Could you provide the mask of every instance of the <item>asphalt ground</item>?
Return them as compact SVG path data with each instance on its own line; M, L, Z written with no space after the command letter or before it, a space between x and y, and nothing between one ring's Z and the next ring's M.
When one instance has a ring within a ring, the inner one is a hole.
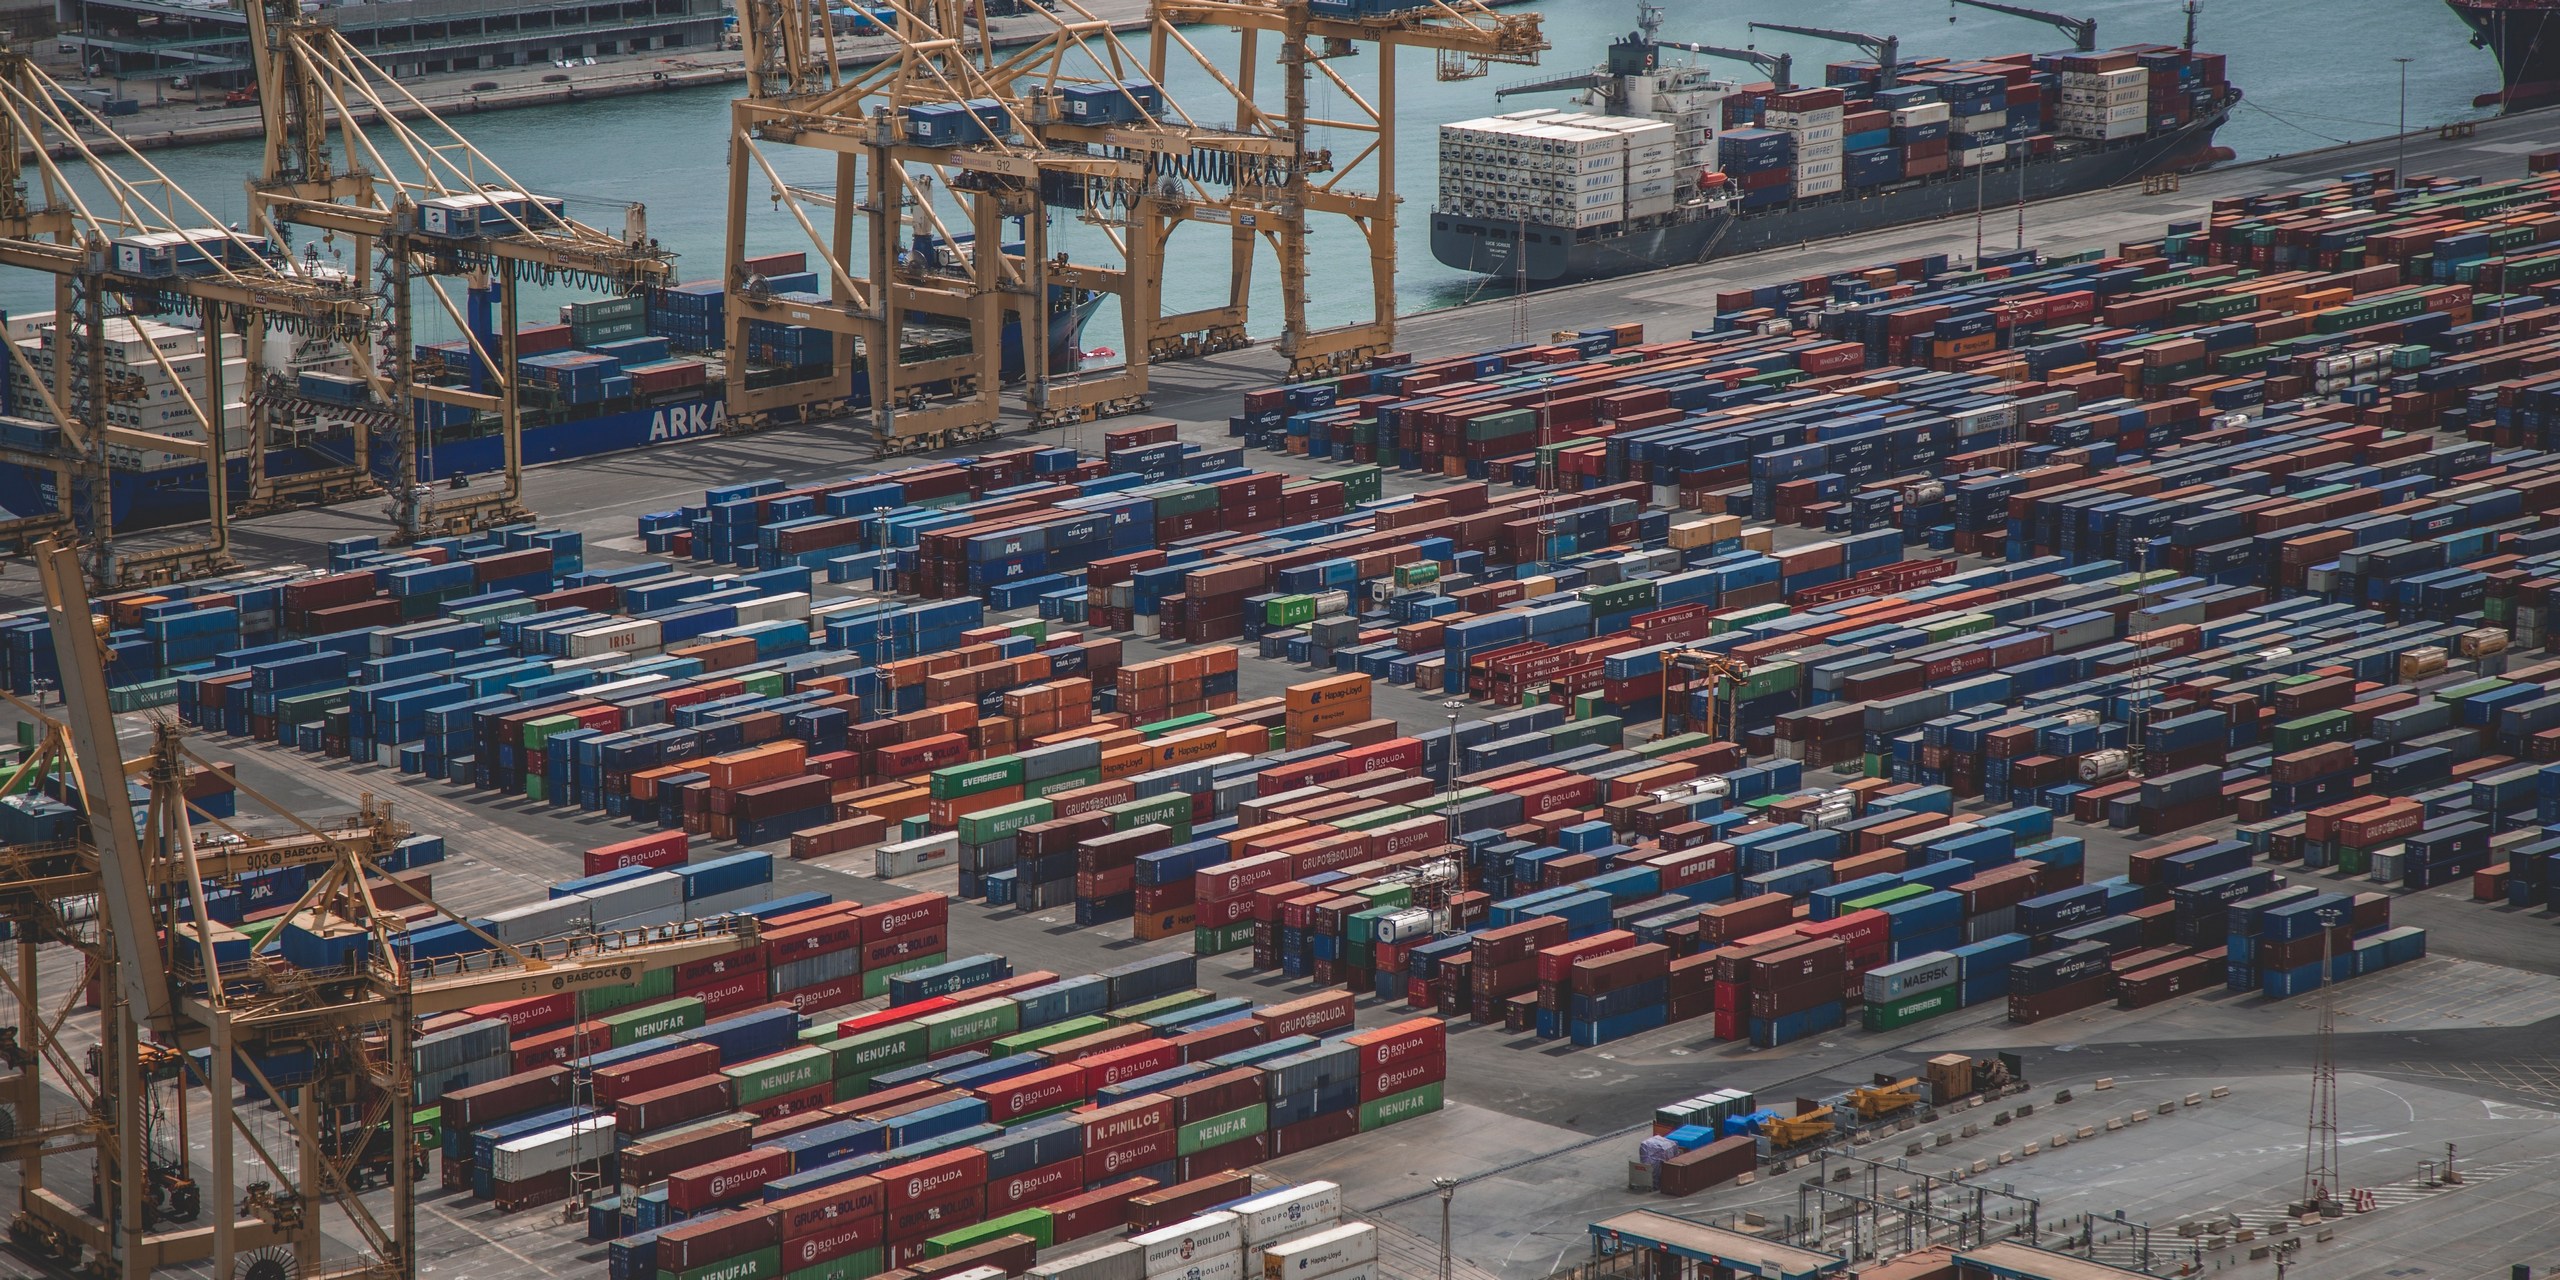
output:
M2200 1111L2208 1128L2247 1113L2247 1155L2192 1141L2163 1141L2189 1118L2111 1135L2068 1160L2054 1160L2057 1211L2112 1213L2152 1222L2280 1207L2288 1162L2298 1171L2307 1070L2319 1045L2317 1005L2211 993L2132 1013L2102 1009L2019 1029L1992 1010L1967 1010L1888 1035L1849 1030L1772 1052L1720 1044L1693 1022L1589 1050L1471 1027L1452 1037L1448 1112L1281 1163L1275 1172L1338 1175L1358 1205L1428 1236L1428 1176L1460 1178L1457 1250L1468 1264L1527 1280L1574 1261L1587 1215L1649 1200L1611 1191L1653 1106L1730 1084L1773 1099L1834 1093L1883 1073L1906 1075L1935 1052L2019 1051L2039 1089L2107 1076L2172 1092L2224 1083L2245 1104ZM2432 959L2338 988L2336 1055L2343 1072L2376 1084L2341 1090L2345 1134L2384 1134L2403 1167L2448 1138L2489 1144L2547 1133L2560 1110L2560 1075L2545 1020L2560 1007L2560 952L2546 914L2470 903L2457 887L2395 898L2395 918L2431 929ZM198 749L238 764L244 782L290 810L341 813L365 793L392 801L404 821L447 835L452 856L437 872L439 897L468 912L538 897L544 884L576 873L578 850L636 833L620 822L403 778L392 772L213 738ZM847 429L815 428L707 441L532 470L526 498L547 523L585 531L592 565L639 560L633 517L697 500L703 485L768 475L792 482L883 469ZM1424 352L1477 347L1607 320L1642 318L1656 335L1705 322L1716 287L1970 245L1971 226L1938 225L1537 295L1409 320L1403 341ZM2499 1255L2548 1256L2560 1242L2534 1162L2510 1176L2343 1226L2337 1275L2485 1274ZM2034 238L2064 246L2145 235L2223 195L2389 162L2387 142L2202 175L2172 195L2078 197L2033 211ZM537 1213L508 1216L435 1194L421 1212L421 1266L493 1276L594 1273L601 1255ZM954 952L1002 951L1021 969L1087 972L1185 942L1134 943L1123 925L1078 930L1064 911L1029 915L964 903L954 905ZM1219 443L1240 390L1277 380L1269 352L1252 351L1160 369L1156 409L1202 443ZM242 522L237 553L250 565L321 564L327 539L383 530L378 503ZM2486 121L2475 139L2412 144L2413 170L2510 173L2548 136L2547 121ZM866 902L949 886L948 875L882 883L859 855L777 866L776 892L819 889ZM1202 963L1201 986L1274 1002L1310 990L1220 958ZM1440 698L1381 688L1377 706L1411 728L1442 722ZM2064 824L2090 841L2090 876L2117 874L2136 838ZM1275 692L1305 673L1249 659L1240 679L1246 697ZM0 573L0 600L33 601L33 577L17 564ZM1095 447L1099 427L1044 432L1043 440ZM1767 1212L1709 1196L1679 1213ZM1404 1017L1403 1009L1363 1000L1364 1026ZM1305 473L1325 464L1256 453L1255 463ZM2381 1186L2396 1172L2381 1160L2350 1172ZM1391 492L1441 482L1390 473ZM2536 1146L2492 1162L2540 1161ZM1174 647L1132 639L1132 654Z

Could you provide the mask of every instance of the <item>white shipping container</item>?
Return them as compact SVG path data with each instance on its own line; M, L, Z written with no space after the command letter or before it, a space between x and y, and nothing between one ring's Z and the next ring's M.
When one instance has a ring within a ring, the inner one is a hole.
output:
M1240 1251L1230 1251L1200 1258L1151 1275L1148 1280L1244 1280L1246 1273L1244 1254Z
M1380 1273L1379 1264L1372 1262L1350 1267L1318 1277L1312 1277L1308 1280L1378 1280Z
M1145 1252L1142 1247L1124 1240L1062 1258L1036 1265L1026 1274L1033 1280L1145 1280Z
M892 879L953 865L958 852L958 836L955 831L880 846L876 853L876 875L882 879Z
M796 618L805 619L809 612L810 598L807 593L783 593L739 603L736 607L736 624L740 625Z
M1261 1252L1261 1280L1305 1280L1377 1261L1377 1232L1373 1223L1355 1222L1297 1237Z
M1667 160L1640 164L1631 164L1626 168L1625 181L1631 187L1641 183L1661 179L1666 179L1672 176L1672 167Z
M1605 190L1580 193L1575 202L1575 208L1586 211L1600 209L1615 210L1623 204L1623 190L1619 187L1613 186Z
M1795 157L1799 164L1808 159L1825 159L1842 157L1845 153L1845 142L1838 137L1827 141L1801 144L1796 148Z
M591 915L597 927L673 921L681 918L684 902L682 877L668 872L660 872L621 882L575 896L586 899L591 905Z
M1604 173L1588 173L1581 175L1575 186L1576 193L1615 192L1624 186L1624 177L1618 170Z
M1243 1235L1238 1214L1221 1210L1131 1237L1131 1242L1144 1250L1146 1274L1151 1277L1164 1275L1189 1264L1192 1260L1241 1251Z
M1613 205L1609 207L1577 210L1568 218L1558 218L1554 220L1558 225L1569 225L1574 228L1581 229L1608 225L1622 220L1625 214L1623 205Z
M1986 132L2005 127L2008 115L2004 110L1957 117L1952 122L1952 130L1959 132Z
M1845 107L1833 106L1802 111L1767 111L1763 117L1763 127L1778 129L1794 129L1807 126L1838 125L1845 120Z
M1251 1247L1259 1247L1283 1237L1340 1223L1343 1199L1337 1183L1319 1181L1268 1193L1233 1205L1232 1211L1241 1219L1244 1242Z
M1843 178L1837 175L1821 178L1799 178L1796 183L1796 194L1800 197L1812 197L1838 193L1843 187Z
M1986 146L1973 148L1956 153L1957 163L1967 167L1973 167L1999 163L2006 159L2008 149L2006 144L1994 144Z
M1634 219L1664 216L1674 211L1678 205L1676 195L1665 194L1630 199L1625 208L1625 219Z
M1843 171L1844 160L1836 158L1808 159L1800 161L1794 170L1800 186L1806 179L1839 176Z
M1951 108L1946 103L1931 103L1922 105L1894 110L1891 114L1891 123L1896 126L1912 127L1951 121Z
M659 622L648 620L630 620L572 633L568 643L570 657L579 658L614 653L656 653L661 647L661 628Z
M494 1181L502 1183L518 1182L605 1158L615 1151L615 1119L610 1116L598 1116L563 1127L523 1137L498 1145L493 1156L491 1171Z
M591 919L588 900L575 896L534 903L493 913L483 925L483 930L494 938L513 944L518 944L561 935L585 926Z
M1664 142L1631 147L1627 153L1630 166L1647 163L1659 162L1670 163L1677 151L1676 143Z
M1662 178L1643 183L1633 184L1628 188L1627 199L1629 204L1672 196L1676 191L1676 182L1669 178Z

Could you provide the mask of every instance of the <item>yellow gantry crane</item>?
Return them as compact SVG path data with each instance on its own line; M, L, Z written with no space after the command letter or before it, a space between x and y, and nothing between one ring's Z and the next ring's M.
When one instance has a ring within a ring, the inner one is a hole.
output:
M1286 143L1276 181L1243 186L1227 201L1202 207L1188 216L1228 227L1233 240L1231 295L1239 307L1249 284L1257 237L1276 250L1285 316L1277 348L1297 377L1363 366L1394 346L1396 233L1399 196L1395 130L1398 53L1405 48L1433 50L1437 79L1448 81L1482 77L1492 64L1531 65L1548 46L1537 13L1503 14L1475 0L1156 0L1151 9L1149 65L1160 79L1178 54L1186 54L1231 92L1237 106L1236 129ZM1362 238L1368 254L1369 318L1318 331L1309 317L1310 230L1319 214L1339 217ZM1190 24L1236 31L1240 53L1228 64L1205 55L1182 28ZM1265 35L1275 42L1284 102L1276 113L1260 106L1257 98ZM1365 89L1336 66L1366 48L1373 68ZM1312 93L1320 88L1349 105L1333 117L1317 115ZM1342 158L1317 142L1324 133L1345 134L1359 149Z
M44 273L54 279L55 307L48 337L31 348L11 339L0 380L15 372L31 390L9 431L0 433L0 458L55 475L54 509L0 529L0 541L25 546L38 536L76 526L84 537L90 578L101 589L166 581L234 568L227 544L233 502L229 461L245 452L252 487L261 481L266 425L256 407L235 425L224 408L238 388L224 385L224 361L235 352L255 361L270 330L335 341L362 339L371 319L371 303L359 283L286 260L267 239L226 227L19 51L0 46L0 265ZM119 554L112 492L116 473L160 463L166 454L204 466L209 531L202 539ZM157 373L193 434L164 429L166 412L143 402L148 373ZM170 320L193 319L203 350L172 354L161 341Z
M1471 0L1437 0L1386 18L1320 19L1305 0L1264 3L1159 2L1146 58L1138 58L1079 0L1030 9L1049 28L1012 49L996 50L981 7L962 0L893 0L890 56L857 68L797 0L744 0L740 21L750 86L732 108L727 293L730 416L738 428L821 417L848 408L857 368L884 453L992 436L1004 412L1002 336L1010 324L1021 334L1021 409L1033 427L1087 420L1142 404L1152 362L1244 346L1255 256L1266 242L1278 256L1286 315L1280 347L1298 373L1363 360L1391 346L1393 329L1393 137L1393 50L1406 44L1440 50L1444 76L1479 74L1488 61L1531 61L1544 46L1534 15L1499 16ZM1375 321L1318 335L1307 320L1309 217L1343 213L1368 236ZM744 269L750 189L767 182L818 262L822 296L772 296ZM1168 313L1165 272L1172 237L1193 223L1230 246L1223 300ZM1310 85L1349 82L1323 63L1375 44L1383 90L1346 122L1312 114ZM1076 315L1105 299L1117 304L1123 364L1094 372L1053 362L1052 338L1071 342ZM833 364L792 376L757 346L764 325L800 325L834 334ZM763 150L771 142L833 153L833 193L793 187ZM1255 100L1261 32L1278 33L1289 102L1274 112ZM1164 90L1175 63L1187 57L1223 100L1214 112L1188 109ZM1213 22L1239 31L1240 59L1204 53L1176 23ZM1340 165L1315 139L1343 128L1369 137L1359 155Z
M12 1241L64 1266L123 1280L181 1267L222 1280L415 1280L415 1146L410 1043L418 1018L504 1000L627 985L654 971L757 947L756 921L742 916L584 935L521 948L496 941L470 955L411 965L397 943L414 924L377 901L382 861L408 833L369 797L355 815L311 824L267 804L290 828L263 834L204 814L186 801L187 778L204 768L174 724L153 725L148 750L128 759L107 700L101 641L105 619L92 617L75 550L48 540L35 549L64 702L60 721L9 698L44 730L35 750L6 777L7 791L56 772L70 779L88 819L79 841L0 848L0 916L9 922L15 963L0 963L0 991L15 1001L16 1035L1 1038L0 1157L21 1165L22 1201L8 1228ZM241 936L208 918L204 892L244 873L305 865L315 873L283 924L346 943L342 962L314 970L236 945ZM387 1131L393 1174L388 1193L361 1191L373 1134ZM67 1191L47 1179L66 1162L89 1165L90 1183ZM161 1092L174 1087L181 1119L173 1149L165 1140ZM206 1117L200 1185L191 1166L199 1152L183 1118L192 1110ZM75 1015L93 979L99 1007L94 1038ZM260 1063L307 1062L294 1080L276 1080ZM426 899L430 917L469 922Z
M373 273L384 317L372 344L355 355L372 394L369 427L387 433L398 460L392 510L396 541L467 531L527 518L520 489L524 392L515 350L520 294L524 285L562 283L632 295L668 282L673 256L648 236L644 209L628 205L619 232L597 229L568 216L564 203L526 188L446 123L339 32L324 9L308 15L295 0L253 0L245 6L265 128L261 170L247 184L253 223L281 242L296 226L347 240L358 271ZM434 497L418 481L419 434L475 417L489 414L504 442L499 486ZM422 292L432 297L470 345L464 368L420 356ZM495 290L494 319L476 325L442 282L466 279L477 293Z

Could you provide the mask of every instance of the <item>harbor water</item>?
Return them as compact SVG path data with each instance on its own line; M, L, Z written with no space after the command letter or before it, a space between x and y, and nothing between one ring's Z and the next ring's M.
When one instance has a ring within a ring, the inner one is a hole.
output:
M2473 95L2498 87L2497 67L2444 6L2387 0L2205 0L2197 45L2229 54L2229 76L2248 96L2218 140L2246 160L2390 134L2397 118L2401 69L2393 55L2407 56L2407 119L2416 127L2474 116ZM718 277L725 203L729 85L459 117L472 142L525 183L568 200L572 214L595 226L619 229L625 203L646 203L651 233L676 254L679 279ZM1439 82L1428 53L1407 53L1400 64L1398 310L1433 310L1500 293L1505 286L1441 267L1427 249L1438 123L1535 105L1568 106L1565 92L1494 100L1497 86L1587 69L1637 17L1629 0L1543 0L1544 30L1554 46L1537 68L1496 67L1479 79ZM1852 47L1746 28L1750 18L1901 35L1905 55L1965 57L2061 47L2061 35L2035 23L1942 4L1844 0L1722 6L1683 0L1668 5L1662 37L1794 53L1798 82L1819 83L1824 62L1861 57ZM257 145L240 141L154 152L147 159L225 221L244 217L243 181L257 161ZM1312 257L1322 275L1310 303L1318 327L1359 319L1366 302L1366 256L1345 220L1328 216L1312 229ZM1224 296L1230 252L1224 228L1193 223L1173 235L1164 293L1169 312L1210 304ZM2069 10L2098 18L2100 45L2180 41L2185 19L2174 0L2083 0ZM809 248L795 220L773 203L773 184L758 167L750 184L749 250L768 253ZM1214 81L1175 49L1168 96L1207 123L1233 118ZM763 154L793 187L832 195L833 167L819 151L768 145ZM1256 267L1251 325L1258 337L1277 332L1281 316L1274 261L1266 246ZM30 272L0 272L0 306L16 314L52 306L50 282ZM1099 245L1102 231L1054 210L1052 238L1073 249ZM1315 115L1340 118L1356 108L1320 77L1310 99ZM1117 347L1119 317L1107 305L1088 327L1087 346ZM1375 79L1365 54L1331 64L1365 94ZM1235 42L1217 31L1191 34L1209 57L1232 62ZM1317 142L1348 158L1363 144L1340 134ZM1266 67L1261 79L1269 105L1278 105L1277 67ZM345 246L319 242L295 245L343 261ZM545 319L553 298L534 293L526 316ZM1709 63L1745 81L1761 76L1740 64ZM1143 59L1142 31L1121 37Z

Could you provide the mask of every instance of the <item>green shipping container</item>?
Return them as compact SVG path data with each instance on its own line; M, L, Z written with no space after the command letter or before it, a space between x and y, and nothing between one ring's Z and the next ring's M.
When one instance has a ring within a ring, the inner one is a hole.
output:
M1033 1051L1049 1045L1108 1030L1113 1025L1107 1018L1086 1015L998 1038L991 1047L991 1057L999 1058ZM1247 941L1249 945L1251 932L1248 928Z
M947 953L936 953L930 956L918 957L865 971L863 975L863 991L866 999L887 995L890 978L894 975L943 963Z
M1175 1011L1213 999L1212 994L1206 990L1192 989L1157 998L1109 1012L1106 1016L1113 1022L1119 1024L1137 1023L1158 1015Z
M1034 1208L1014 1212L927 1238L925 1242L928 1257L938 1257L991 1241L1006 1235L1019 1234L1033 1239L1041 1249L1053 1245L1054 1222L1050 1210Z
M834 1074L872 1074L922 1060L928 1052L929 1037L926 1028L915 1022L903 1022L870 1029L826 1042L823 1046L832 1056Z
M1790 615L1789 606L1773 603L1720 614L1710 621L1711 634L1719 634L1729 631L1746 628L1753 624Z
M2274 725L2273 745L2278 752L2292 751L2326 742L2346 738L2352 730L2352 719L2347 711L2340 709L2302 717Z
M1266 1132L1268 1121L1268 1107L1264 1104L1252 1105L1183 1127L1177 1134L1177 1153L1183 1157Z
M1034 780L1026 780L1025 794L1027 800L1045 800L1065 791L1098 784L1101 780L1101 771L1096 767Z
M1314 479L1338 482L1343 485L1345 502L1355 505L1379 499L1382 495L1383 469L1373 463L1339 468L1317 474Z
M780 1248L770 1247L681 1272L658 1271L661 1280L771 1280L780 1276Z
M701 1026L705 1019L704 1005L699 998L680 997L606 1015L602 1020L611 1030L613 1047L624 1047L660 1036Z
M834 1259L822 1264L793 1271L786 1274L785 1280L866 1280L881 1273L883 1260L882 1249L876 1247Z
M1021 784L1024 779L1022 759L1018 756L1006 755L934 770L928 775L929 795L937 800L966 797Z
M767 697L778 697L787 692L785 677L780 672L765 671L735 676L745 692Z
M960 816L954 826L962 843L973 845L990 844L1010 838L1023 828L1054 816L1054 805L1044 799L1029 799Z
M1265 607L1265 623L1267 627L1284 628L1312 621L1316 615L1316 599L1310 595L1299 594L1284 596L1268 601Z
M1863 1025L1869 1030L1893 1030L1953 1011L1959 1007L1959 988L1949 986L1907 996L1891 1003L1866 1005L1862 1013Z
M1742 682L1739 697L1741 701L1751 701L1775 694L1793 691L1801 686L1803 679L1803 669L1800 663L1780 660L1760 664L1751 668Z
M443 1130L440 1105L413 1112L413 1126L416 1142L425 1146L437 1146L442 1143Z
M1195 928L1193 941L1195 954L1202 955L1222 954L1250 947L1253 939L1253 922L1249 920L1225 926L1204 926Z
M593 989L579 994L579 1013L582 1018L596 1018L609 1011L671 998L673 994L674 970L662 969L644 974L638 983L616 987Z
M1840 911L1845 912L1880 907L1922 895L1934 891L1927 885L1906 884L1887 889L1841 904Z
M934 1012L918 1019L928 1032L928 1053L937 1055L952 1049L994 1039L1019 1030L1019 1006L1010 1000L996 999Z
M721 1074L731 1081L734 1100L741 1107L833 1081L835 1073L831 1051L818 1047L805 1047L751 1062L723 1068Z
M1156 824L1186 829L1192 818L1191 799L1188 794L1175 793L1112 806L1104 811L1110 816L1115 832L1150 824Z
M1442 1084L1435 1083L1363 1104L1360 1109L1360 1129L1365 1132L1420 1115L1438 1111L1442 1104Z
M1440 575L1440 566L1435 562L1426 561L1397 566L1394 571L1395 584L1401 587L1417 587L1437 581Z
M1615 747L1623 742L1625 722L1617 716L1596 716L1592 718L1569 722L1549 732L1550 750L1564 751L1595 744Z

